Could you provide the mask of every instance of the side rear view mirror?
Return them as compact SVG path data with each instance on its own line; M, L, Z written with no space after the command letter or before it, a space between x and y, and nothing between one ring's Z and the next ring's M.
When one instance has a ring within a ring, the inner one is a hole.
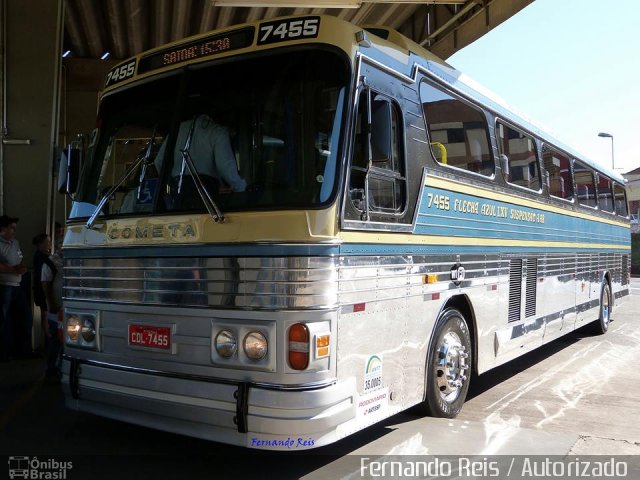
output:
M80 168L82 157L82 150L78 144L74 142L68 145L61 154L58 173L58 192L61 193L72 195L76 192L78 184Z

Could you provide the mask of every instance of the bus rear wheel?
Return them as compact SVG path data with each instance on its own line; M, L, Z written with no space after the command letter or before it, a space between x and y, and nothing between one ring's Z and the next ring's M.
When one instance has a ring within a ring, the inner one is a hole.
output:
M604 280L601 290L599 315L599 319L593 323L593 331L597 334L605 334L608 330L611 319L612 303L612 294L610 286L607 280Z
M426 372L426 390L424 406L428 414L435 417L454 418L461 410L467 395L471 376L472 354L471 338L468 325L463 315L457 309L447 309L439 316L429 347Z

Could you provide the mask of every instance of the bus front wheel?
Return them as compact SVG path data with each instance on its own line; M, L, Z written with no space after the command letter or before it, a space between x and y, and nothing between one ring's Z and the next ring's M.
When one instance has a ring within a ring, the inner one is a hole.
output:
M454 418L461 410L467 394L471 375L472 355L471 339L468 325L463 315L457 309L446 309L439 317L429 347L426 369L426 391L424 405L429 415L436 417Z

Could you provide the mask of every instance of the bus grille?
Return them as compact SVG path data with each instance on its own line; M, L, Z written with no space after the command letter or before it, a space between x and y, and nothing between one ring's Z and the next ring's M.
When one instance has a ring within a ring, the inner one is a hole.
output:
M621 273L622 277L621 282L622 285L628 285L629 281L628 268L629 268L628 261L629 263L629 258L627 255L623 255L625 256L622 256L622 266Z
M65 278L64 295L66 300L86 300L104 302L201 307L284 309L325 308L337 305L337 269L333 257L235 258L179 258L74 258L65 260Z
M538 263L537 258L529 258L527 261L527 272L526 289L525 312L525 317L531 317L536 315L536 298L538 274Z
M510 275L509 298L508 321L512 322L520 320L521 316L520 308L521 304L522 276L522 259L512 259L510 262Z

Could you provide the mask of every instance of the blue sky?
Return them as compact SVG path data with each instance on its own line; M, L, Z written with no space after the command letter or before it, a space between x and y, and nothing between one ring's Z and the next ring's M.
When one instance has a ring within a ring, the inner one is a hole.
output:
M447 60L450 64L494 92L529 118L542 125L558 139L597 163L611 167L611 139L598 137L599 131L614 135L615 169L621 174L640 167L640 149L636 144L640 137L640 0L618 0L608 3L601 0L535 0L532 4Z

